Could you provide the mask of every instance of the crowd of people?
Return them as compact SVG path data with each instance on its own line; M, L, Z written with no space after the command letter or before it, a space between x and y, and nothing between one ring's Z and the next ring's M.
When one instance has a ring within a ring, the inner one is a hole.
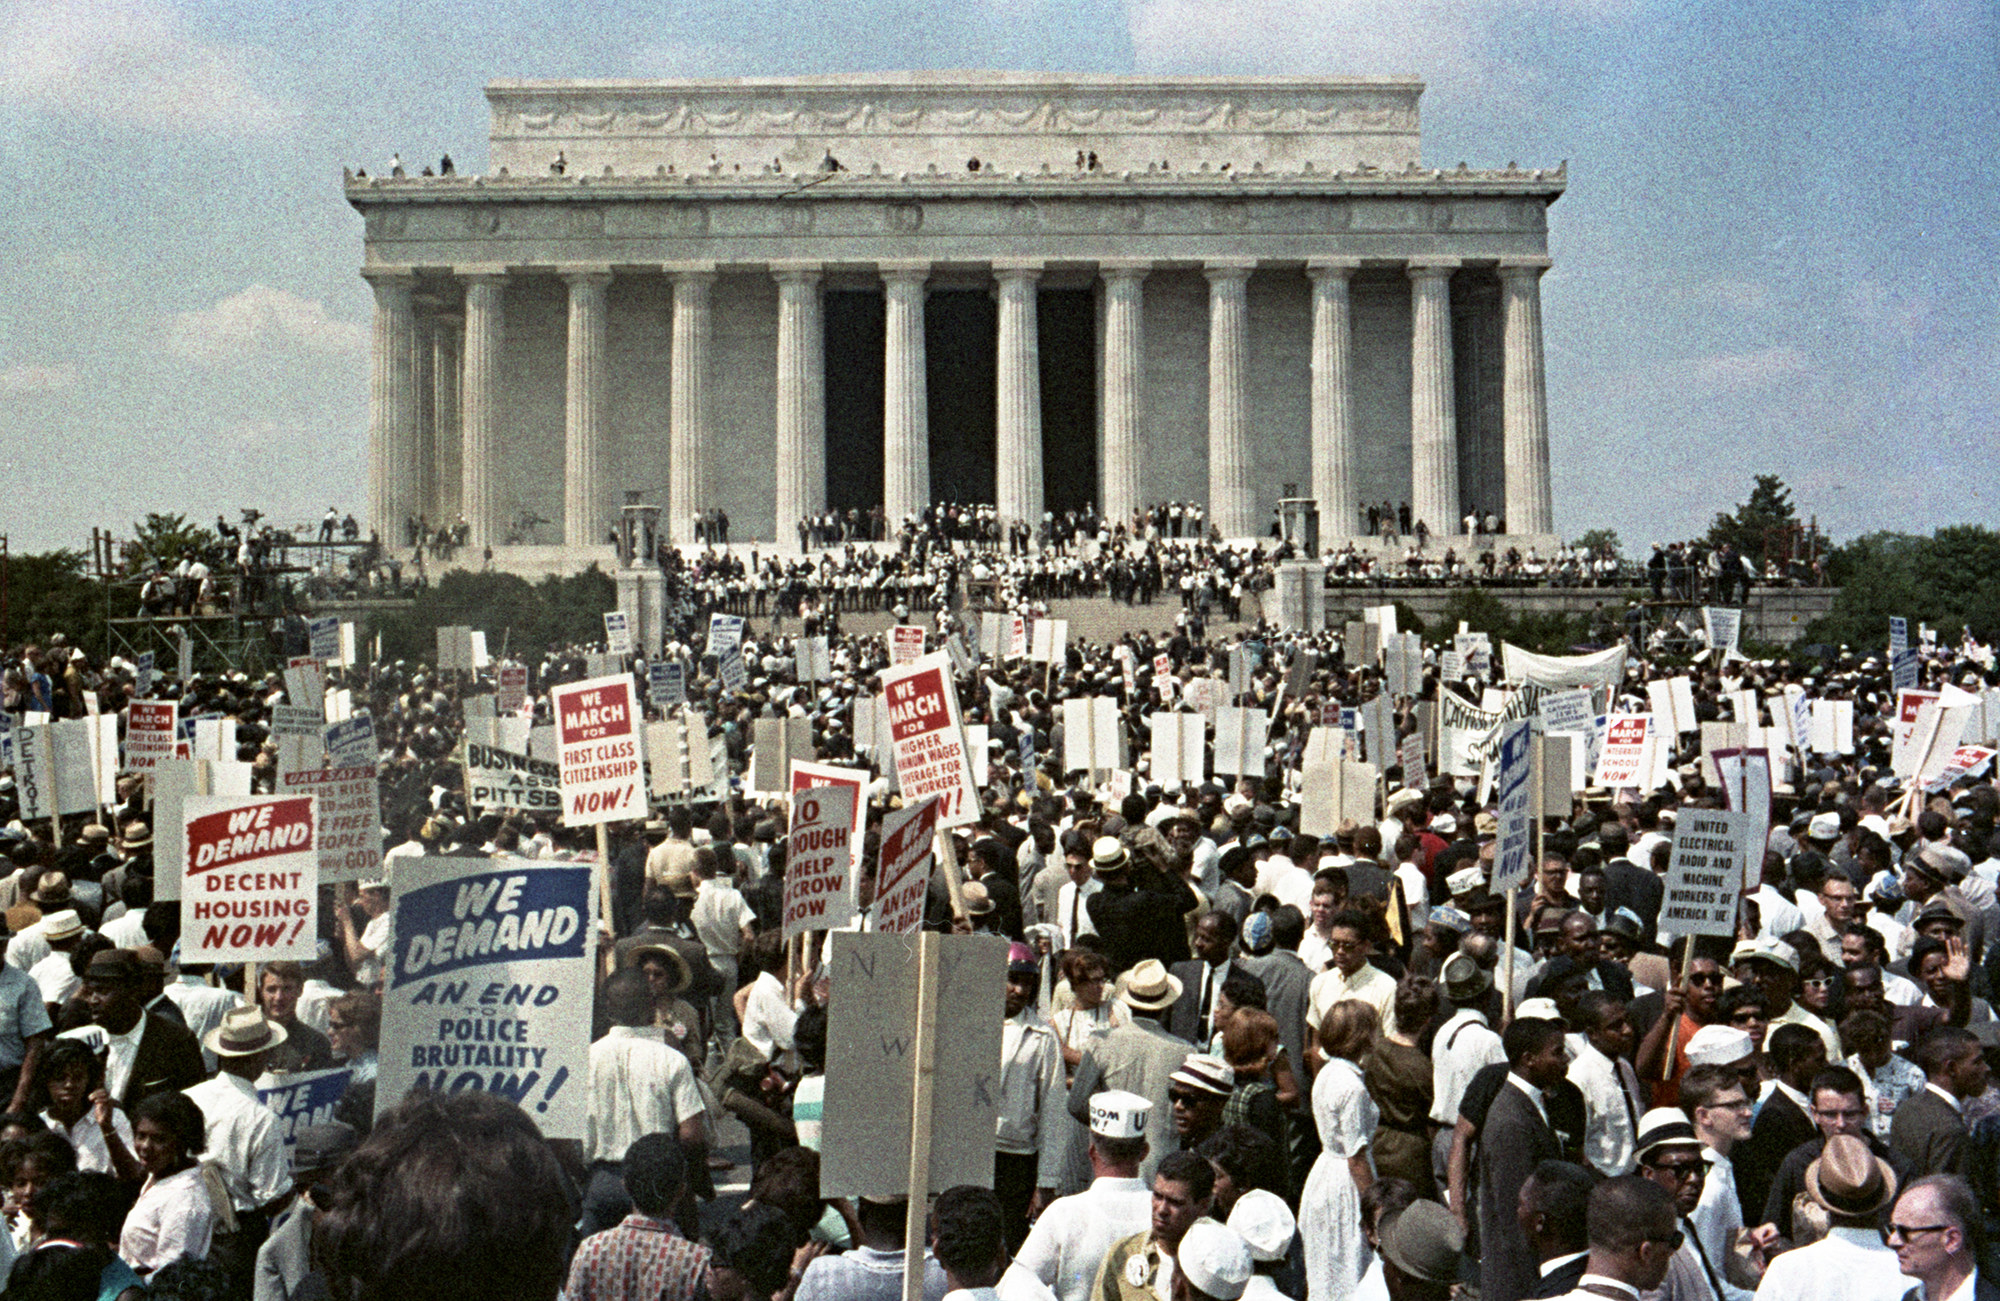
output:
M2000 1280L1984 1251L2000 1200L2000 1097L1987 1063L2000 1046L2000 789L1985 769L1912 797L1890 772L1896 698L1880 658L1692 665L1696 717L1728 720L1742 687L1854 702L1854 751L1783 762L1765 849L1733 936L1663 940L1663 882L1678 819L1722 803L1688 737L1659 790L1583 791L1541 826L1531 880L1510 897L1493 886L1499 810L1477 775L1403 770L1388 746L1371 815L1309 834L1301 774L1312 730L1384 689L1335 632L1210 635L1198 613L1275 553L1158 546L1156 591L1184 596L1159 633L1069 643L1057 665L990 659L956 678L965 717L989 737L980 821L955 833L956 892L941 858L925 907L927 926L1007 939L992 1186L944 1190L929 1211L923 1288L1021 1301L1408 1298L1646 1297L1707 1301L1984 1297ZM900 1295L906 1203L820 1196L819 1152L842 1131L826 1113L829 1017L842 993L817 944L800 961L780 939L788 809L743 792L758 718L803 718L815 757L870 773L859 903L871 903L881 820L899 801L855 710L889 662L882 638L842 635L832 614L887 599L931 608L932 648L978 649L936 595L935 556L1022 608L1038 590L1026 565L926 542L903 554L829 552L793 570L711 554L680 571L691 617L661 652L686 664L689 702L728 758L727 787L608 829L609 894L591 1059L591 1137L547 1142L519 1107L489 1095L374 1100L374 1074L398 863L436 853L594 859L596 838L550 813L467 807L460 757L468 704L495 680L398 661L332 673L375 725L385 854L380 876L325 892L317 960L215 969L176 960L180 903L158 898L146 780L127 772L97 815L22 821L12 778L0 779L0 903L11 935L0 970L0 1172L21 1295L470 1296L815 1300ZM1248 658L1240 699L1269 719L1250 772L1160 786L1147 757L1151 719ZM801 681L790 635L750 633L741 690L726 689L693 617L757 574L829 639L829 674ZM130 703L136 668L53 641L8 652L1 708L66 716ZM163 676L152 694L233 719L255 791L274 787L280 678ZM323 1065L353 1070L332 1119L284 1142L256 1082ZM1065 769L1064 700L1112 696L1128 767L1112 776ZM1922 681L1977 689L2000 681L1988 649L1925 649ZM1419 691L1391 701L1397 740L1424 730L1425 702L1490 684L1442 680L1434 646ZM566 647L528 663L538 724L550 685L582 678L601 647ZM1600 704L1637 709L1664 665L1633 655ZM749 1132L748 1199L718 1196L730 1124Z

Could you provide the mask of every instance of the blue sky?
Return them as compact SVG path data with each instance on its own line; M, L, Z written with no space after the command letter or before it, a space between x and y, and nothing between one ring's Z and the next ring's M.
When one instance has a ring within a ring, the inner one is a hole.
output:
M484 81L500 77L698 76L964 67L1123 73L1413 73L1424 77L1424 158L1435 166L1570 163L1570 189L1551 214L1555 268L1543 283L1558 524L1567 535L1614 526L1628 546L1694 533L1747 494L1754 473L1777 472L1834 536L1996 520L1993 466L2000 436L2000 21L1990 0L1852 0L1848 3L1668 4L1634 0L863 0L832 4L699 0L645 4L201 4L178 0L0 0L0 230L0 460L12 485L0 522L16 552L85 544L93 524L122 531L149 509L204 517L254 504L287 521L365 506L368 293L359 278L360 222L340 196L340 167L452 156L466 169L485 163Z

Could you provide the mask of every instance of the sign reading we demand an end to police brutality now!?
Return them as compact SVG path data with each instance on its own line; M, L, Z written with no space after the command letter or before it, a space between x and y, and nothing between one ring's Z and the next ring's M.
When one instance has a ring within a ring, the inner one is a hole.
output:
M592 865L498 857L425 856L397 862L392 948L386 972L376 1108L379 1116L414 1088L443 1092L483 1091L506 1096L527 1112L548 1138L585 1139L589 1120L588 1083L594 964Z
M183 801L185 848L180 955L185 962L311 960L316 952L318 873L317 800L312 796L231 796L189 795Z
M646 816L646 799L640 749L635 682L629 675L613 675L555 687L551 692L557 738L563 823L569 826L587 826Z

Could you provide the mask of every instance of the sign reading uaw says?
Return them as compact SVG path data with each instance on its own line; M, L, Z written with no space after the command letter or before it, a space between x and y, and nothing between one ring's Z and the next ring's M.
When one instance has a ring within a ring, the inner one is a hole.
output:
M645 816L646 808L634 682L629 676L613 675L555 687L550 691L556 719L563 824L570 826L586 826Z
M398 862L391 957L386 974L376 1108L380 1116L414 1088L442 1092L483 1091L503 1095L527 1111L548 1138L585 1139L590 1107L588 1092L594 957L591 866L503 857L423 856Z
M190 795L184 798L185 852L182 898L181 958L188 962L310 960L316 955L318 868L317 802L314 796L230 796Z

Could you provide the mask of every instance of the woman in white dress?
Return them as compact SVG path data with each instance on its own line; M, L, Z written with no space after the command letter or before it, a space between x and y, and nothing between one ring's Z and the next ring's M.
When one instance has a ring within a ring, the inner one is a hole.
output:
M1366 1091L1361 1063L1373 1046L1379 1028L1373 1006L1351 999L1333 1004L1320 1026L1320 1045L1327 1061L1312 1086L1312 1112L1324 1149L1307 1176L1301 1198L1299 1220L1307 1278L1307 1301L1344 1301L1353 1296L1371 1255L1362 1232L1360 1194L1375 1181L1370 1147L1379 1119L1377 1107Z

